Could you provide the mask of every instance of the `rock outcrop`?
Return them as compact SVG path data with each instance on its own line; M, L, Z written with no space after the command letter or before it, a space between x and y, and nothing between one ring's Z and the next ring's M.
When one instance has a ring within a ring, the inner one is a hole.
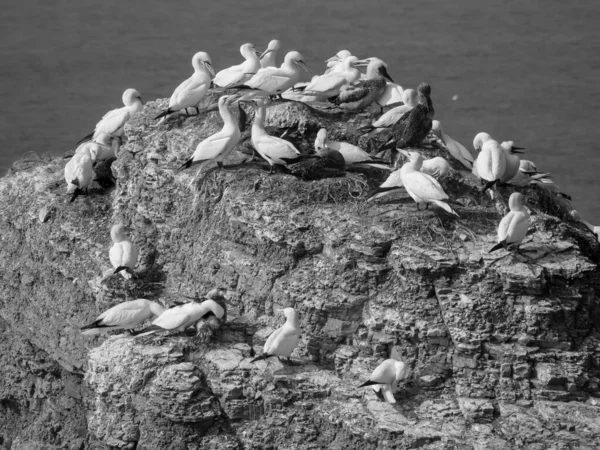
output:
M344 177L305 182L284 174L269 175L259 163L242 161L249 156L237 152L228 163L231 170L176 171L200 140L222 127L216 112L186 119L177 116L158 126L152 118L167 101L152 102L125 128L128 139L111 168L118 185L110 189L97 184L70 205L63 178L64 158L47 158L25 164L0 181L0 348L0 445L6 448L133 449L308 449L331 448L394 449L563 449L600 447L600 276L600 245L587 229L570 218L567 204L537 186L522 188L532 214L532 227L522 246L525 256L488 251L496 242L496 227L512 189L504 186L495 202L478 192L476 180L445 152L455 172L442 183L450 196L464 204L458 220L435 208L420 212L404 193L391 200L365 201L367 192L386 177L383 171L350 172ZM217 330L205 329L197 336L87 338L79 335L79 327L122 300L144 297L170 304L210 292L226 301L226 318ZM328 127L331 139L343 138L370 150L376 146L354 131L372 117L319 110L293 102L269 105L266 122L272 132L284 132L306 154L319 128ZM303 334L290 366L274 360L249 363L270 332L284 322L278 310L292 305L299 314ZM411 367L409 381L399 387L394 405L380 402L371 389L356 389L386 357L401 359ZM109 227L118 221L127 225L140 252L136 281L111 276ZM248 152L248 131L238 149Z

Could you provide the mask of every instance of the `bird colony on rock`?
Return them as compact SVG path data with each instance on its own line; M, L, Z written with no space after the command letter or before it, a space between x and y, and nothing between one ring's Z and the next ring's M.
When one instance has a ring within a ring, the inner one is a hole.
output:
M220 168L239 143L242 131L231 110L234 103L243 114L242 103L251 106L256 111L251 131L251 142L258 155L268 163L270 174L276 166L286 173L308 179L318 177L319 169L328 168L343 174L346 168L364 166L390 172L385 182L368 196L372 200L404 189L416 204L417 209L435 205L454 217L459 215L449 204L463 206L448 196L441 183L452 171L447 160L439 156L427 160L419 151L425 142L434 141L481 181L481 191L490 190L492 198L500 196L495 186L506 184L518 187L536 184L557 195L570 199L555 186L548 173L540 173L533 162L519 159L522 150L511 141L499 143L487 133L478 133L474 138L472 152L443 131L441 122L433 119L435 113L429 84L423 82L415 89L402 89L387 72L387 64L379 58L360 59L344 49L328 59L325 72L312 78L310 82L299 82L303 71L310 72L301 53L289 50L279 67L275 61L282 44L273 39L261 55L250 42L239 47L244 62L215 73L210 56L204 52L197 52L192 59L193 74L175 89L166 108L155 117L162 121L182 110L187 117L192 109L196 115L216 108L200 109L199 104L209 92L222 93L216 106L223 121L223 129L201 141L189 158L180 166L181 170L216 162ZM355 145L330 139L326 128L319 130L314 145L315 155L303 155L292 143L281 137L273 136L265 129L266 105L269 101L328 101L332 108L356 112L371 108L376 111L391 107L372 123L358 130L366 136L379 142L380 155L373 155ZM195 326L198 331L207 318L222 320L225 314L223 306L214 300L194 301L169 307L143 298L119 304L102 313L91 323L81 328L82 334L93 335L123 329L135 336L144 336L163 331L183 332ZM143 109L141 95L134 89L126 89L122 98L124 106L106 113L89 135L84 138L65 168L65 178L71 202L87 190L92 180L95 162L117 157L124 126L133 115ZM518 252L529 228L530 216L522 194L514 191L509 198L509 211L498 225L498 244L489 250L511 249ZM288 362L301 337L300 320L294 308L284 308L285 323L267 338L261 355L250 362L267 361L272 357L284 358ZM115 224L110 233L113 243L108 255L115 272L130 282L136 277L135 270L139 252L121 224ZM388 359L377 366L367 381L358 387L371 386L387 402L394 403L398 384L408 378L409 370L404 362ZM574 209L572 218L582 221L600 240L600 228L584 221ZM140 330L133 330L154 316L154 322ZM407 160L398 168L401 157Z

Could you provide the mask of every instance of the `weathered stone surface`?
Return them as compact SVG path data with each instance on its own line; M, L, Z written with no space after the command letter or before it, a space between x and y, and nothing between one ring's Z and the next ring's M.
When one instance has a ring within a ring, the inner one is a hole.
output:
M71 205L65 193L62 158L39 161L0 180L0 316L4 322L2 348L0 399L0 445L26 448L319 449L441 449L596 448L600 446L600 359L599 244L583 226L572 221L564 204L537 188L524 188L534 214L523 248L528 258L501 251L490 254L503 202L514 189L501 187L497 205L475 191L476 181L451 160L455 173L442 182L449 194L466 205L459 221L435 209L418 211L404 193L395 200L364 202L366 193L386 176L383 172L348 173L346 177L306 182L281 174L269 175L255 162L226 171L176 171L200 140L222 127L216 112L188 119L176 117L157 127L152 118L165 100L147 104L144 113L126 127L128 141L111 167L118 183L114 189L95 185ZM227 321L202 337L88 339L79 336L79 327L107 308L124 300L143 296L170 304L187 296L203 295L217 287L227 300ZM333 136L374 148L354 131L371 117L318 111L293 103L268 106L267 123L277 133L291 127L290 139L305 153L320 126L328 126ZM299 364L286 366L276 359L249 364L254 352L284 319L276 310L290 305L297 309L304 335L292 358ZM128 226L139 249L138 281L109 276L110 225L119 220ZM380 403L372 388L355 389L383 358L401 358L411 367L408 382L399 386L394 405ZM236 152L228 164L240 163L245 156Z

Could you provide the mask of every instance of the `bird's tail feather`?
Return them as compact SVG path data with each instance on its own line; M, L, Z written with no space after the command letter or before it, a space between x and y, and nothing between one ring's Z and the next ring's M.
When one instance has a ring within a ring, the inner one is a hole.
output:
M94 136L94 132L92 132L85 136L76 143L76 146L78 146L85 142L92 140L93 136Z
M263 359L265 360L270 357L271 357L275 356L270 354L264 354L263 352L263 354L253 359L250 363L253 363L259 360Z
M446 202L437 200L428 200L431 202L435 204L449 213L459 217L459 216Z
M156 120L157 120L170 114L174 112L169 108L167 108L167 109L163 111L158 115L153 119Z
M369 380L357 387L360 388L367 386L377 385L381 384L381 383Z
M394 187L379 187L370 192L367 200L370 201L384 196L396 191L397 190L401 188L397 186L392 186Z
M506 240L503 240L497 244L488 251L488 253L491 253L497 250L506 246Z
M157 325L154 325L154 324L147 327L137 331L135 331L131 332L132 336L136 336L144 334L149 334L158 331L165 330L165 329Z
M482 193L486 191L486 190L491 188L499 181L498 179L496 180L490 181L486 182L486 183L481 190Z

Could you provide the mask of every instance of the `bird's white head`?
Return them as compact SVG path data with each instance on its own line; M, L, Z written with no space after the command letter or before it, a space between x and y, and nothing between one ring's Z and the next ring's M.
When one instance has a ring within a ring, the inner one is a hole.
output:
M196 72L207 70L211 77L214 77L215 73L210 56L205 52L198 52L193 56L192 61L192 66Z
M473 146L475 150L480 151L481 151L483 144L487 141L492 140L491 136L487 133L483 132L479 132L475 137L473 141Z
M524 208L522 204L523 196L521 193L517 192L513 192L510 197L509 200L509 209L512 211L522 211Z
M286 54L286 55L284 59L284 63L297 65L303 68L309 73L312 75L312 73L305 64L303 56L299 52L295 51L291 51Z
M504 151L508 154L524 153L523 150L525 150L524 148L515 146L513 141L505 141L500 144L500 145Z
M269 53L278 51L280 49L281 45L279 41L275 39L270 41L266 50L260 55L260 59L261 59L266 55Z
M99 133L97 137L95 138L95 142L100 144L102 145L109 146L111 141L112 137L109 133L101 132L103 133Z
M351 52L347 50L340 50L340 51L336 53L337 54L327 59L326 62L341 61L350 56L352 56Z
M343 66L345 70L349 70L353 67L360 66L361 64L364 65L356 56L347 56L343 61Z
M133 105L137 103L143 104L143 102L141 96L137 90L132 88L128 88L130 89L125 90L122 97L122 100L125 106L129 106Z
M409 160L406 164L406 165L410 164L412 168L419 171L423 163L423 158L421 154L417 152L409 151L401 149L397 151L409 159L407 160Z
M253 44L249 43L245 43L247 44L243 44L240 48L240 52L243 57L247 59L252 58L256 57L254 56L259 56L259 52L257 52Z
M284 308L282 311L285 316L287 320L292 322L296 320L297 316L295 311L294 308L288 307L289 308Z
M124 225L121 223L119 223L112 226L111 231L111 238L115 244L128 238L126 234Z
M408 368L404 362L400 361L396 361L394 365L395 369L395 381L398 382L407 378L408 374Z
M388 73L387 70L387 64L382 60L375 57L371 57L361 61L367 63L367 67L366 74L368 79L372 79L377 78L381 76L387 79L393 83L394 81Z

